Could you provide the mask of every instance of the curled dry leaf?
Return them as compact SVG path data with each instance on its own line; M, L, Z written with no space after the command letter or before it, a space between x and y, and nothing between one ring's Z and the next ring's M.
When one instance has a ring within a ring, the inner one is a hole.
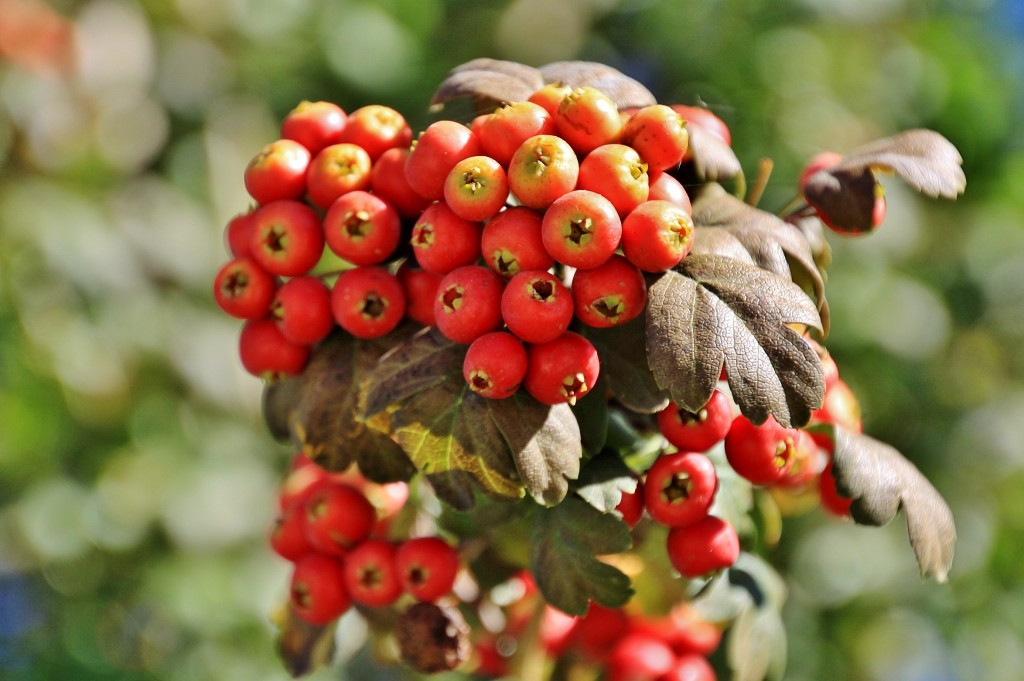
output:
M585 61L561 61L548 64L539 69L545 83L559 82L574 87L590 86L600 90L614 101L620 109L639 108L657 103L655 97L643 84L614 68L601 63Z
M524 101L545 83L538 69L516 62L484 58L479 58L463 64L452 69L436 90L430 103L432 109L441 109L446 102L459 98L467 97L472 98L481 112L491 110L502 103Z
M890 522L901 507L906 516L910 542L923 575L944 583L952 563L956 534L952 512L940 494L916 467L891 446L864 435L849 433L837 427L833 429L834 451L834 474L839 494L852 499L851 515L858 524L880 526Z
M689 125L689 147L693 160L693 166L698 178L705 181L718 181L732 178L742 174L742 167L738 158L732 148L718 137L701 126L697 125Z
M420 602L412 605L398 618L395 634L403 660L419 672L430 674L454 670L469 658L471 650L468 625L459 611L453 608L444 608L433 603Z

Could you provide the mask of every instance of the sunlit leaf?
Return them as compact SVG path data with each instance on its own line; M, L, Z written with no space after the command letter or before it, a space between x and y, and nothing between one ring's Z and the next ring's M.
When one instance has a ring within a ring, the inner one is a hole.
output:
M611 98L620 109L644 107L656 103L654 96L644 85L614 68L601 63L585 61L561 61L548 64L540 68L540 73L546 83L558 82L574 87L588 86L596 88Z
M435 92L431 100L431 108L441 108L446 102L459 98L468 97L474 99L480 110L492 109L502 103L524 101L534 92L543 86L544 81L539 71L532 67L516 62L486 58L479 58L463 64L451 70Z
M647 313L647 351L656 383L669 391L674 402L694 412L708 402L725 365L732 394L743 414L756 423L762 423L770 414L785 426L806 424L813 409L820 407L825 392L821 363L811 346L787 323L821 329L816 306L802 289L788 280L759 267L716 255L696 255L685 258L675 270L664 273L650 286Z

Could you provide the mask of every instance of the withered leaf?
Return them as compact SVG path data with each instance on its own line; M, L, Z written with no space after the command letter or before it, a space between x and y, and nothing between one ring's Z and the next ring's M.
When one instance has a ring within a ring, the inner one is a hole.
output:
M656 384L648 365L646 347L646 324L642 316L623 324L606 328L587 327L584 333L598 351L601 369L601 376L610 392L621 404L634 411L645 413L653 413L665 407L668 402L668 394Z
M962 168L962 157L953 144L937 132L924 129L914 129L864 145L845 155L837 165L817 172L809 178L804 189L804 195L808 202L833 225L851 232L865 232L872 229L872 215L875 199L876 171L894 173L915 189L931 197L955 198L966 189L966 178Z
M422 673L431 674L453 670L467 660L471 651L469 636L469 627L461 613L457 609L426 602L420 602L412 605L399 616L395 629L395 635L402 659L414 669Z
M733 149L721 139L698 124L691 124L687 126L689 133L689 148L695 172L700 180L711 181L717 181L732 178L742 174L742 166Z
M893 447L865 435L849 433L836 426L833 430L834 449L833 470L839 494L853 500L850 513L857 524L881 526L890 522L901 507L906 515L909 538L922 574L939 582L946 581L953 557L956 533L952 512L940 494L917 468Z
M820 360L809 344L787 324L796 324L822 330L816 306L803 290L794 283L760 267L717 255L692 255L654 281L649 290L646 321L648 358L656 383L669 392L674 402L695 413L709 400L725 364L731 391L744 416L760 424L771 414L783 425L804 425L823 399L824 382Z
M289 608L283 610L283 619L276 641L277 650L288 673L297 678L311 673L321 667L330 664L335 652L335 632L337 625L336 621L324 626L310 625L300 618Z
M601 91L613 100L619 109L643 107L657 103L655 97L643 84L614 68L601 63L585 61L561 61L548 64L539 69L545 83L561 83L574 87L591 86Z
M803 288L811 290L819 304L819 310L824 306L825 296L824 281L817 265L807 237L800 229L768 212L753 207L725 191L721 184L711 183L702 188L693 203L693 217L696 228L693 254L715 254L734 258L740 250L749 255L749 261L769 271L792 280ZM822 323L827 333L828 319L823 316Z
M435 92L430 102L431 108L441 108L446 102L459 98L472 97L481 111L492 109L502 103L524 101L545 83L538 69L516 62L484 58L478 58L465 63L451 70Z

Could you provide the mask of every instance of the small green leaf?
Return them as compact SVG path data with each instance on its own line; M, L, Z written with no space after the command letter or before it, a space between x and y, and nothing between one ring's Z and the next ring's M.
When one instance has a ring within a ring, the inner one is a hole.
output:
M787 639L785 629L780 612L771 608L748 607L741 612L730 627L726 652L729 665L733 673L731 677L732 681L773 681L782 678L786 666L787 650Z
M620 607L628 602L633 592L629 577L615 567L598 560L596 556L621 552L631 547L629 528L613 515L602 513L581 500L570 497L551 509L538 509L531 548L530 567L538 586L548 603L571 615L584 615L591 601L610 607Z
M610 513L617 507L624 493L631 494L637 490L637 478L617 453L606 451L588 460L583 467L575 488L576 494L591 506L603 513Z
M642 316L623 324L606 328L586 328L583 333L593 344L598 353L601 367L601 378L605 380L609 391L619 402L630 410L645 413L653 413L665 407L669 400L667 393L659 387L651 373L647 358L646 325Z
M821 329L817 307L802 289L788 280L760 267L717 255L693 255L685 258L675 270L664 273L649 288L647 315L647 354L656 383L669 391L674 402L691 411L698 411L710 398L725 365L732 394L742 413L755 423L762 423L772 414L784 426L805 424L824 397L824 381L820 360L810 345L788 323Z

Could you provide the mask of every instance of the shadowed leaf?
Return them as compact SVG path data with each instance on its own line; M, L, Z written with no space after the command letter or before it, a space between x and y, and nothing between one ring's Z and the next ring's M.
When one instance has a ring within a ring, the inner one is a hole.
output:
M335 652L335 633L337 621L325 626L316 626L307 623L297 616L290 608L286 608L283 622L276 640L277 650L288 673L297 678L311 673L319 668L330 664Z
M694 413L710 400L724 363L732 395L745 417L760 424L771 414L784 426L806 424L813 409L820 407L825 389L820 360L809 344L786 324L797 324L821 330L816 306L802 289L790 281L754 265L715 255L690 255L677 268L662 275L650 285L647 312L647 352L656 383L670 392L672 400Z
M859 525L883 526L893 519L899 509L903 509L907 519L909 538L922 574L939 582L945 582L953 559L956 532L951 510L939 493L917 468L894 448L865 435L849 433L839 428L834 428L834 472L838 493L853 500L850 514Z
M732 178L742 174L742 167L738 158L732 148L718 137L701 126L696 124L687 126L689 133L689 148L696 174L701 179L707 181L717 181Z
M473 98L480 111L492 109L504 102L513 102L524 101L545 83L538 69L520 63L486 58L480 58L465 63L451 70L435 92L430 103L432 109L439 109L448 101L465 97Z
M606 328L587 327L583 333L594 345L599 355L601 370L601 378L605 380L608 390L622 404L631 410L643 413L653 413L665 407L668 402L668 395L656 383L648 365L646 347L646 326L642 316L623 324Z
M637 486L637 479L630 469L618 454L609 451L600 454L587 461L581 472L575 488L575 493L587 503L602 513L611 513L621 501L622 493L635 493Z
M530 570L547 602L570 615L585 615L591 601L610 607L620 607L628 601L633 593L629 577L618 569L597 559L595 556L623 552L631 546L629 528L614 515L602 513L581 500L570 497L551 509L539 509L530 549Z
M561 61L548 64L539 69L545 83L561 83L574 87L591 86L601 91L613 100L619 109L643 107L657 103L655 97L644 85L614 68L597 62L581 61Z

